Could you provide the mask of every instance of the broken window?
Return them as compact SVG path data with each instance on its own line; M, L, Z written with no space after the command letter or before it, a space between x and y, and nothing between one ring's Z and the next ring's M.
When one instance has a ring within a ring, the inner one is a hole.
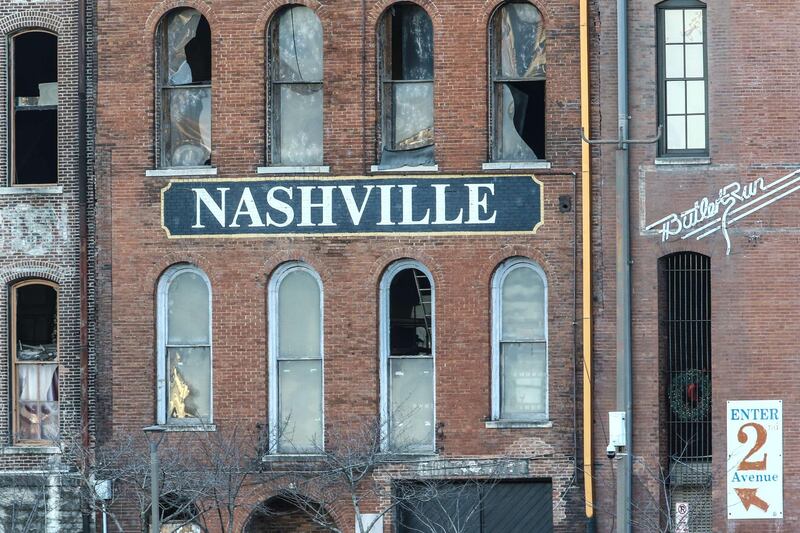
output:
M59 439L58 331L58 289L56 285L42 280L20 282L12 287L12 345L15 383L14 426L15 442L55 441Z
M434 90L433 77L434 67L432 22L425 10L414 4L401 3L391 6L383 17L380 27L380 70L382 97L382 152L380 166L386 168L409 166L429 165L434 163L433 94Z
M492 138L492 156L494 160L511 161L528 161L545 158L545 122L546 108L545 87L546 83L545 30L540 12L528 2L511 2L503 5L495 11L490 25L491 60Z
M508 261L501 265L494 277L493 288L494 319L493 326L493 419L512 420L546 420L548 416L547 292L545 273L534 263L526 259L517 258Z
M383 335L389 334L384 344L383 362L387 376L389 446L395 451L432 451L434 444L434 308L434 292L430 277L417 263L405 262L393 266L387 274L383 284L382 294L385 310Z
M270 328L270 389L271 393L270 412L271 424L279 453L308 453L321 450L323 445L322 320L322 288L318 275L303 263L288 263L277 271L273 278L270 290L271 313Z
M669 1L658 4L659 50L659 93L660 123L666 127L660 147L662 155L702 156L707 154L708 125L706 108L707 101L705 27L705 6L702 2L690 1Z
M169 12L161 22L159 33L159 86L158 95L160 99L160 163L162 167L191 167L211 165L211 84L212 72L211 33L207 19L194 9L181 8Z
M211 421L212 396L211 391L211 314L210 285L204 273L195 267L187 265L172 268L163 278L159 289L160 326L159 390L162 395L163 412L159 413L159 423L202 423Z
M41 31L27 31L16 35L11 39L12 55L12 87L11 92L12 132L12 180L14 184L22 185L56 183L58 179L57 161L58 157L57 127L58 107L57 46L58 39L55 35Z
M269 90L271 133L271 163L278 165L321 165L323 161L323 51L322 26L316 14L309 7L293 5L282 8L273 20L270 28L270 85Z

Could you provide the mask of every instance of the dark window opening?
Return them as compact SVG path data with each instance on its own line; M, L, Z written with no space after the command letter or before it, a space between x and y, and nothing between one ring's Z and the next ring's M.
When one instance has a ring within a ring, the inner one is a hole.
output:
M161 122L161 164L166 167L201 166L210 165L211 149L211 89L212 67L211 32L207 20L196 10L185 8L171 11L162 23L160 74Z
M15 387L15 441L27 441L56 440L59 434L58 337L57 289L53 285L42 283L23 283L13 288L12 299L13 318L12 329Z
M449 481L422 483L408 483L395 486L395 497L400 499L397 516L397 533L437 533L445 531L456 531L460 533L544 533L553 531L552 486L550 482L500 482L488 479L484 480Z
M431 20L423 8L412 4L398 4L389 9L381 26L381 66L383 142L382 167L413 166L433 164L434 129L433 124L433 28Z
M432 319L432 292L430 280L422 271L410 267L398 273L392 280L390 291L390 331L391 355L428 355L432 353L431 323Z
M49 33L37 31L30 31L15 36L12 41L13 61L12 121L13 125L12 145L13 161L11 166L14 184L23 185L57 183L58 178L57 162L58 132L57 124L58 106L57 37Z
M515 2L502 5L493 16L491 30L491 61L493 130L492 135L492 156L493 160L524 161L545 158L546 86L546 58L545 54L546 38L541 15L535 7L526 2Z

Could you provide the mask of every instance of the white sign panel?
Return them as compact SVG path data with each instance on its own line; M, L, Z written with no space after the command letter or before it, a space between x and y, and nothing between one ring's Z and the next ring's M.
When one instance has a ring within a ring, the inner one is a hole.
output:
M767 519L783 517L783 461L782 400L767 400L763 401L727 401L727 506L729 519Z
M689 515L689 504L685 502L679 502L675 504L675 533L689 533L688 525Z

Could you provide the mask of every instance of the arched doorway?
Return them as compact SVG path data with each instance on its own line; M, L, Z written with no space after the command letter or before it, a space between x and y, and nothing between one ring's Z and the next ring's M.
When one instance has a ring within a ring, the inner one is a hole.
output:
M330 530L316 523L306 510L302 509L291 499L281 496L276 496L266 501L253 512L244 528L244 533L324 533ZM307 509L314 509L316 504L309 504Z

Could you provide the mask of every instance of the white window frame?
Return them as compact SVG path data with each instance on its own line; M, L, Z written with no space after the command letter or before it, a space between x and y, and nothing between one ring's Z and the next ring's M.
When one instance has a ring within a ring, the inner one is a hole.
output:
M391 284L395 276L400 272L407 269L417 269L427 276L431 285L431 348L433 391L433 439L430 449L409 450L413 453L419 452L423 454L434 453L437 445L436 438L437 417L436 350L436 291L434 278L429 269L419 262L411 259L405 259L396 262L389 266L381 279L379 305L380 320L379 325L379 345L380 404L381 449L386 452L391 450L390 434L389 389L389 381L390 333L390 310L389 301Z
M309 264L299 261L294 261L282 264L272 275L269 284L268 293L268 393L269 411L268 415L269 427L269 454L282 455L278 450L278 434L276 430L279 426L279 383L277 371L279 350L279 291L281 283L291 272L300 271L308 273L316 280L319 289L320 309L320 341L322 417L322 425L321 441L324 450L325 442L325 378L324 335L324 286L318 273ZM296 451L287 455L302 455L313 454L313 452L306 452Z
M157 295L157 424L175 426L200 426L213 424L214 415L213 328L213 295L211 283L205 272L197 266L189 264L180 264L169 267L159 279ZM205 282L208 288L209 324L209 351L210 395L209 420L189 419L184 423L168 422L167 411L167 339L168 291L171 283L177 276L190 271L200 276Z
M509 421L534 422L549 422L549 340L548 329L549 325L548 300L548 284L547 277L543 269L536 263L530 259L517 257L506 260L497 269L492 280L492 376L491 399L491 418L495 421L501 421L502 388L501 363L502 319L502 288L506 278L513 271L520 268L529 268L542 279L544 286L544 337L546 362L545 367L545 408L544 415L534 416L522 419L515 418Z

